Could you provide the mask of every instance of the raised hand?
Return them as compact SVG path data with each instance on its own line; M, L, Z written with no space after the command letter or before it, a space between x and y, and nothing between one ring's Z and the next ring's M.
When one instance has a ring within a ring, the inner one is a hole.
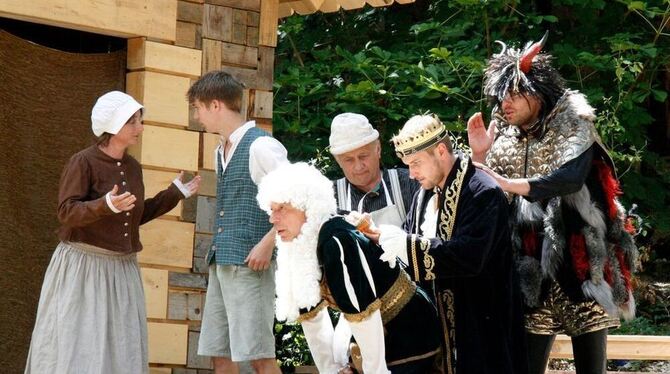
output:
M472 160L480 162L484 162L487 153L494 141L496 125L495 126L495 121L491 121L488 130L485 126L481 112L477 112L470 117L467 124L468 140L472 153Z
M133 209L135 205L136 196L127 191L117 196L118 190L118 185L115 184L111 191L109 192L110 198L112 204L117 210L124 211L128 211Z
M184 183L184 173L182 170L177 177L188 190L191 196L195 194L196 194L199 189L201 182L201 176L197 175L193 178L187 183Z

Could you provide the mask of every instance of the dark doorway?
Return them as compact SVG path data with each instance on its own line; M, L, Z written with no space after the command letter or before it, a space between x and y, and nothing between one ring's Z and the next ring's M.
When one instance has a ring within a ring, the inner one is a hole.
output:
M3 305L0 310L0 370L4 373L23 373L44 273L57 243L55 232L58 224L55 214L60 173L70 156L94 142L90 126L90 111L97 97L110 90L125 90L126 40L4 19L0 19L0 212L0 289Z

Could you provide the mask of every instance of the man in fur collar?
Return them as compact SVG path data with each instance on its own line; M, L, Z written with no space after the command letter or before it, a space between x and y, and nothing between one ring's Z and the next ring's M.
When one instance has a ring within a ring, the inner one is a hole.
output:
M410 177L417 180L423 188L415 195L405 226L406 231L390 225L379 225L379 241L385 253L383 259L394 265L398 256L407 266L406 271L415 282L429 286L433 290L440 316L444 372L450 374L526 374L525 348L523 344L523 333L521 299L514 281L511 247L507 222L508 212L504 193L490 176L473 166L469 159L453 150L446 128L436 116L420 115L409 119L398 135L393 138L396 154L409 167Z
M258 203L268 213L277 233L276 319L301 323L313 357L320 373L331 374L342 372L348 358L336 354L334 331L326 306L340 310L348 321L362 354L363 369L366 374L397 373L429 373L439 349L439 326L435 309L427 295L410 280L405 272L396 267L392 268L378 258L384 253L378 246L364 236L342 217L334 216L336 205L332 190L332 183L315 168L304 163L284 165L268 174L259 185Z
M473 115L468 122L468 132L473 160L487 164L479 166L495 178L511 200L512 240L525 303L530 373L544 373L555 334L565 333L572 337L577 373L605 373L607 329L619 326L619 317L633 317L634 307L630 278L638 252L624 224L625 212L616 197L620 193L612 163L600 141L594 126L595 112L582 94L567 89L564 80L551 65L551 55L540 53L547 35L536 44L528 43L524 49L507 48L502 42L503 50L490 58L485 74L485 93L493 105L492 120L487 131L480 112Z

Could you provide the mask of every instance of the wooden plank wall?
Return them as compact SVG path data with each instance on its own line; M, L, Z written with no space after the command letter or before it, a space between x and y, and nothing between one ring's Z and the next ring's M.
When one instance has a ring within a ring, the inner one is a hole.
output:
M196 352L205 298L207 265L205 258L212 241L216 190L213 151L219 142L218 135L205 133L192 118L185 95L189 87L200 75L212 70L223 69L240 79L246 87L242 108L246 118L255 120L260 128L271 131L274 52L277 40L278 0L178 0L175 23L176 33L174 45L143 38L128 39L128 56L127 91L145 105L145 130L139 144L130 150L143 166L147 197L166 187L181 169L193 176L196 172L203 177L199 196L184 201L165 216L143 226L141 232L144 249L140 254L149 322L149 354L151 373L193 374L209 373L212 367L209 358L197 356Z
M138 256L142 270L148 317L149 358L152 374L199 374L211 372L211 359L196 354L205 297L207 265L204 260L212 240L216 183L213 168L213 151L219 140L217 135L203 133L199 125L192 120L185 94L191 84L204 73L216 69L226 70L246 84L242 109L247 119L254 119L261 128L271 131L274 54L277 38L279 0L147 0L129 1L103 0L94 2L79 0L65 2L58 0L39 0L31 1L9 0L0 2L0 16L32 22L128 38L126 90L145 106L145 129L139 143L129 151L142 164L147 197L151 196L168 186L181 170L191 177L197 173L203 177L200 196L186 200L162 217L141 227L141 238L145 248Z

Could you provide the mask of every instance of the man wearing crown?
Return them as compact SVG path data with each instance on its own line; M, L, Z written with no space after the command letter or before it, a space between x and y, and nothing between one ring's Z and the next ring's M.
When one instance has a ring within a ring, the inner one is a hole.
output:
M468 122L468 134L473 160L487 164L480 166L496 180L508 195L511 205L512 242L526 311L525 323L529 353L529 369L531 374L544 373L555 334L562 333L571 336L577 373L606 373L607 329L619 326L619 317L631 318L634 313L634 302L631 290L631 276L638 253L625 222L625 213L617 198L620 193L612 162L601 143L594 126L594 110L581 93L567 89L564 80L551 65L551 56L540 52L547 35L540 42L526 45L525 49L507 48L503 42L503 50L489 60L485 73L484 91L493 107L492 120L487 131L480 112L473 115Z
M446 129L436 116L420 115L409 119L393 140L397 156L409 167L410 177L417 180L422 187L415 196L405 224L406 231L389 225L379 225L379 242L385 253L381 258L394 266L398 257L406 266L406 271L415 282L431 286L437 304L442 330L442 360L445 373L486 374L523 374L527 372L523 336L521 300L513 273L511 245L507 221L508 217L507 202L504 193L491 177L481 170L474 167L468 158L454 152Z
M346 350L338 349L340 341L337 337L327 309L334 308L342 312L360 348L364 374L425 374L430 372L440 348L439 337L439 325L435 308L426 292L415 285L405 272L397 267L391 268L379 258L384 253L379 246L367 238L350 223L348 217L334 216L336 209L332 183L314 167L304 163L283 165L266 175L260 184L257 199L260 205L269 215L277 234L276 313L277 320L297 321L301 324L311 352L320 373L327 374L348 373Z

